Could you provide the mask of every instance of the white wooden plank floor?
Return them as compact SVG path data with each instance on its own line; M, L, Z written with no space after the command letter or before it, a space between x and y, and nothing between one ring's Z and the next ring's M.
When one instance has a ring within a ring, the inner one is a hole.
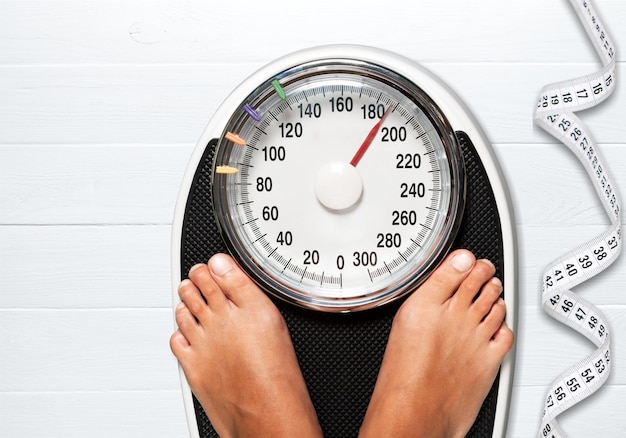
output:
M135 0L0 0L0 437L89 437L187 436L176 363L167 346L172 326L169 243L174 203L189 155L206 122L232 88L261 65L285 53L313 45L342 42L379 46L418 60L444 79L463 98L493 142L511 190L519 238L520 284L516 369L508 438L536 436L546 388L558 373L593 349L590 343L546 316L540 308L541 270L550 260L607 227L608 221L583 170L570 153L532 125L532 109L543 84L592 72L599 64L568 2L484 0L480 2L391 0L386 2L320 0L296 6L290 3ZM572 437L626 437L626 293L626 262L623 257L599 277L576 289L607 313L612 332L614 368L605 388L563 416L562 424ZM626 88L621 84L626 57L626 4L621 0L595 0L595 4L617 45L619 86L610 101L583 114L623 194L626 189Z

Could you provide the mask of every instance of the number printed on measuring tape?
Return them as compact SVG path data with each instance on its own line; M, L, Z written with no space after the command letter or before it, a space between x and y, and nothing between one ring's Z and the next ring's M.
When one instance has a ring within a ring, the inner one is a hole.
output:
M548 85L541 90L533 121L569 148L583 164L611 222L611 226L593 239L580 245L548 265L543 276L542 299L543 308L549 315L577 331L595 344L597 349L580 362L561 373L552 383L545 400L542 420L538 436L554 438L566 436L557 421L557 415L594 393L607 379L611 369L610 338L609 327L605 317L596 306L570 290L576 286L603 271L619 256L621 249L621 215L618 191L599 152L585 125L574 113L599 104L605 100L615 89L615 47L608 33L589 0L570 0L602 62L602 69L587 76Z

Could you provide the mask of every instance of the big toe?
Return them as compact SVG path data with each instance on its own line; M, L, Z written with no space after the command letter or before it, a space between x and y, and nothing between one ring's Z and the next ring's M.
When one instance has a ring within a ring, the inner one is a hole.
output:
M266 296L259 288L241 269L234 261L231 257L225 254L215 254L209 261L208 266L215 281L223 292L233 303L239 307L259 302L270 302Z
M453 296L463 281L468 275L476 262L474 255L469 251L461 249L453 252L446 257L439 267L438 266L428 279L420 288L423 293L428 293L439 302L443 302Z

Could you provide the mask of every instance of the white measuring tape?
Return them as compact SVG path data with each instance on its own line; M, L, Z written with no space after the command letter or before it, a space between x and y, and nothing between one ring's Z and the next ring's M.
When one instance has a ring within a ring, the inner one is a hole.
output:
M538 437L558 438L566 436L558 424L556 417L575 404L589 396L603 385L610 373L610 340L609 329L605 316L591 303L569 290L603 271L618 257L621 249L621 220L618 194L602 158L585 125L574 113L594 106L605 100L615 89L615 47L589 0L570 0L602 61L603 67L599 72L582 77L548 85L543 88L534 116L535 123L566 145L579 159L586 169L612 223L606 231L550 263L544 272L542 296L543 309L551 316L582 334L596 345L596 350L591 354L559 375L552 383L545 401L543 416Z

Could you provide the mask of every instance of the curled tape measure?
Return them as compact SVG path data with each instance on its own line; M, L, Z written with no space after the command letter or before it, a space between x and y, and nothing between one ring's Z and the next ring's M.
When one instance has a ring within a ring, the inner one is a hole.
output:
M608 229L589 241L568 252L548 265L544 273L542 296L543 309L551 316L582 334L596 345L596 350L591 354L559 375L552 383L546 398L539 437L566 437L555 418L575 404L589 396L603 385L610 373L610 340L609 328L605 317L599 309L589 302L571 291L572 288L598 274L615 261L621 250L621 220L618 193L601 156L585 125L574 113L594 106L605 100L615 89L615 47L589 0L570 0L602 60L603 68L594 74L545 86L542 91L534 116L535 123L562 142L579 158L588 173L612 223Z

